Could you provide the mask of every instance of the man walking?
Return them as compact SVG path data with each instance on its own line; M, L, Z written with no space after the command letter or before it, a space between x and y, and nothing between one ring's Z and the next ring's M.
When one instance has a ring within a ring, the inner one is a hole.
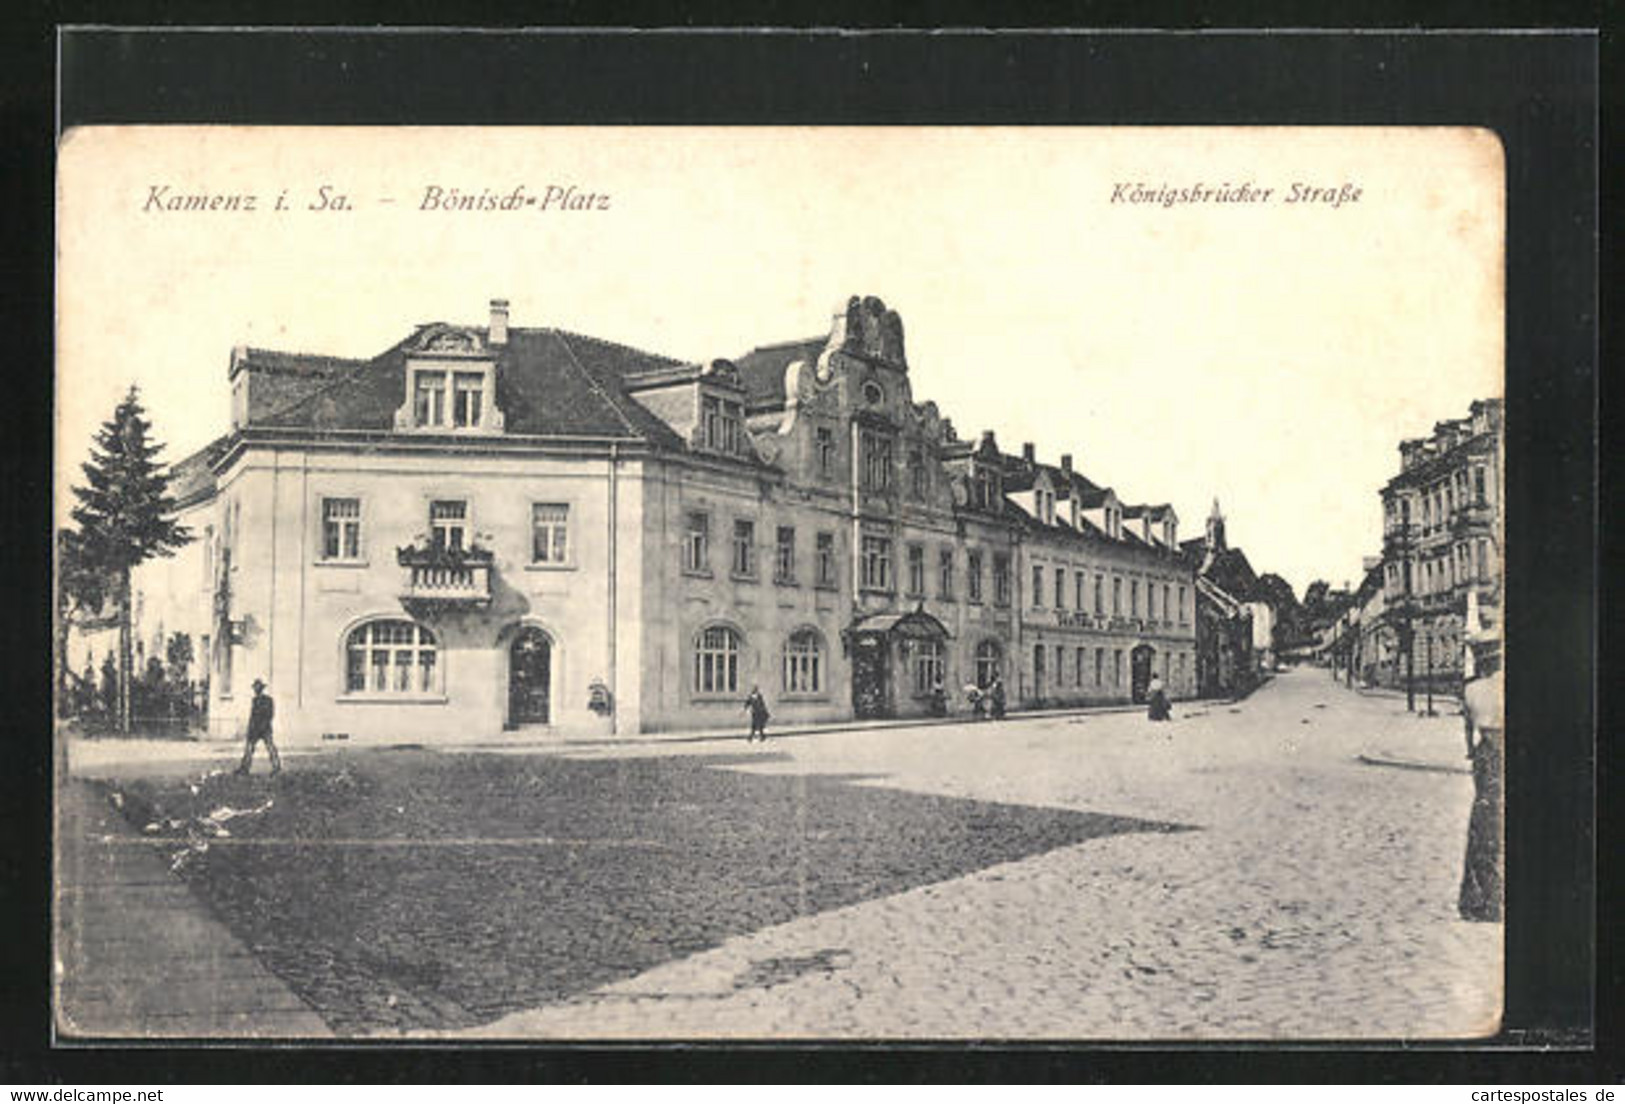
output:
M241 762L234 773L246 776L250 771L256 743L263 740L270 756L272 776L278 775L281 769L279 755L272 736L274 709L273 699L265 692L265 682L256 678L252 684L254 693L245 738L245 749Z
M770 715L764 699L758 687L754 686L745 702L745 709L749 712L751 727L747 742L757 739L766 741L765 727Z

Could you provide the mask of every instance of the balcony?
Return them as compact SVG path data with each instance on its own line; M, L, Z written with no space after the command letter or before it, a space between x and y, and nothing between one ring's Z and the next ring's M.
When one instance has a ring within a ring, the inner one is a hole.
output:
M1450 533L1458 536L1471 532L1480 532L1488 534L1494 528L1494 509L1486 503L1475 503L1458 508L1450 520Z
M403 547L397 550L397 562L406 570L401 598L404 605L424 610L483 607L491 602L490 574L494 557L490 551L475 547L467 549L446 549L432 547Z

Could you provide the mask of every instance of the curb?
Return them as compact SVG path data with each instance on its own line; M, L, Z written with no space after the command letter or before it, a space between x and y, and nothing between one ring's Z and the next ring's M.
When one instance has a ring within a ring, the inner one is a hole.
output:
M1358 754L1355 758L1360 764L1417 771L1454 774L1471 776L1472 770L1468 767L1405 758L1379 752Z

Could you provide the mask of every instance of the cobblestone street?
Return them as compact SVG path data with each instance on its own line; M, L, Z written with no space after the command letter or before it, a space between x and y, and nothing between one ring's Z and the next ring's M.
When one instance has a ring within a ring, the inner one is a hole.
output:
M1120 816L1196 827L1196 832L1112 834L766 928L559 1004L515 1014L474 1030L479 1035L544 1037L1187 1038L1441 1038L1490 1034L1499 1022L1502 928L1459 921L1455 901L1472 791L1470 777L1444 767L1462 755L1460 720L1448 704L1435 719L1406 714L1403 699L1357 694L1315 669L1283 674L1244 703L1177 706L1173 725L1159 726L1129 713L781 740L725 769L788 775L860 774L851 784ZM1374 751L1419 756L1442 767L1409 771L1360 761ZM718 744L673 745L664 755L716 754ZM644 750L578 753L595 757L650 754Z

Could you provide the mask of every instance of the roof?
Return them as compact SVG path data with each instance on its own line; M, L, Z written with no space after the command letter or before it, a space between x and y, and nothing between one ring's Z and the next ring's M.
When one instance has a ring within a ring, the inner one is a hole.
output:
M187 505L200 498L206 497L215 490L216 482L213 466L227 451L233 439L233 434L224 434L202 448L172 465L168 472L168 491L178 505Z
M751 408L782 406L785 401L784 380L786 367L797 361L816 362L829 341L827 335L789 341L758 347L733 361L740 374L747 396L747 406Z
M895 633L910 636L946 637L950 635L944 625L932 615L920 609L911 611L873 614L856 621L851 628L853 632Z
M668 425L624 393L624 379L667 369L682 362L613 343L557 330L510 328L507 343L494 349L497 365L497 404L504 413L505 431L512 434L640 439L664 448L682 448L684 443ZM409 337L293 405L255 419L255 425L326 430L392 430L396 411L404 400Z

